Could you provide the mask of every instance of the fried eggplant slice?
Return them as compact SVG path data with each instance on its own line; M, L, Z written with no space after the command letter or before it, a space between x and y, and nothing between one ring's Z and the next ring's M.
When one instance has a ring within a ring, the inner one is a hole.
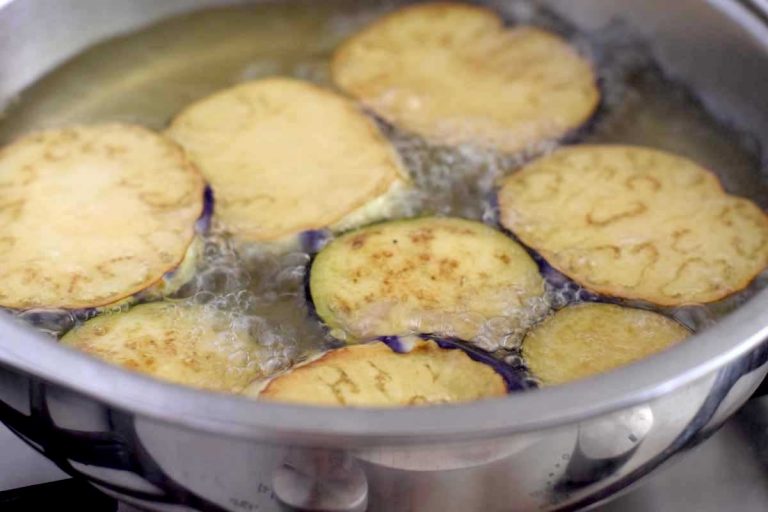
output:
M689 336L691 332L676 321L654 312L604 303L585 303L565 308L553 314L530 331L523 342L523 357L529 369L545 385L561 384L599 374L637 361L668 348Z
M167 133L184 147L212 186L216 202L215 218L239 239L249 242L279 243L294 239L302 232L324 228L346 229L388 217L410 181L396 151L371 120L350 100L307 82L288 78L269 78L242 84L200 100L181 112L172 123Z
M103 314L73 329L62 338L61 343L85 352L114 364L164 380L192 387L217 391L237 393L262 375L259 344L249 337L246 331L232 330L224 314L199 307L162 302L137 305L126 312Z
M639 147L605 145L568 147L535 161L504 180L498 194L501 223L556 268L590 290L612 296L670 306L713 302L743 289L768 265L768 218L758 206L746 199L726 194L714 175L690 160L665 152Z
M349 39L335 53L332 64L332 78L338 86L390 123L405 131L417 134L432 142L450 145L464 144L516 153L546 141L557 140L586 122L596 110L600 96L591 64L559 37L542 29L526 26L507 28L497 14L486 8L457 3L444 2L421 4L400 9L378 20Z
M318 358L291 370L246 393L266 400L330 406L386 407L437 404L472 401L486 398L503 396L508 392L504 380L492 367L473 360L461 350L440 348L434 341L416 340L408 352L398 353L382 342L351 346L330 351Z
M350 341L388 335L423 333L453 336L469 341L476 337L486 320L503 317L515 325L530 320L532 304L540 300L544 292L544 285L536 264L521 246L502 233L482 223L455 218L426 217L380 223L347 233L328 244L316 257L311 267L309 281L310 295L317 313L336 337Z
M175 143L145 128L129 125L109 124L77 127L39 132L24 137L0 150L0 306L13 309L48 308L80 309L101 307L123 301L138 293L161 283L167 274L182 265L196 236L195 224L203 211L204 180Z

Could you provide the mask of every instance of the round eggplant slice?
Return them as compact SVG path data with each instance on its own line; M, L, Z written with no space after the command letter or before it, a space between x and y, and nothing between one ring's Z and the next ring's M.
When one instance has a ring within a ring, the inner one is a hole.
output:
M541 29L525 26L508 29L497 14L485 8L447 2L406 7L382 18L352 37L337 50L332 61L332 76L337 85L392 124L436 143L454 145L465 143L515 154L545 141L557 140L589 119L599 104L599 91L591 64L559 37Z
M24 137L0 150L0 306L14 309L47 308L73 309L99 307L119 302L160 282L165 274L181 265L195 237L195 225L203 210L204 180L176 144L149 130L136 126L114 124L77 127L39 132Z
M482 223L455 218L420 218L381 223L350 232L331 242L317 255L310 270L309 289L317 314L331 330L331 334L341 339L370 339L380 336L422 333L452 336L471 341L475 339L489 319L505 319L510 331L532 321L533 312L543 299L544 285L536 264L519 244L498 231Z
M196 306L187 306L164 302L138 305L125 312L101 315L73 329L62 338L61 343L78 349L117 365L161 379L193 387L225 392L240 392L255 379L262 377L258 345L245 332L231 329L228 320L223 314Z
M743 289L768 265L768 216L748 199L727 195L714 175L683 157L647 148L622 146L578 146L559 150L530 164L507 178L499 189L500 222L554 267L590 290L607 295L670 306L712 302Z
M415 340L407 353L396 352L382 342L351 346L330 351L320 357L270 380L267 384L246 393L268 400L331 406L374 406L378 407L420 405L462 402L506 395L507 391L505 381L492 367L473 360L461 350L440 348L437 343L427 340Z
M523 357L529 369L545 385L555 385L581 379L626 365L663 350L685 339L691 334L685 327L671 319L650 311L598 303L584 304L567 307L555 313L533 329L526 337L523 343Z
M388 217L410 181L396 151L371 120L352 102L332 92L303 81L286 78L270 78L242 84L200 100L179 114L169 128L168 134L183 146L212 186L216 202L215 218L228 230L240 239L249 242L279 242L294 241L300 233L328 227L341 230Z

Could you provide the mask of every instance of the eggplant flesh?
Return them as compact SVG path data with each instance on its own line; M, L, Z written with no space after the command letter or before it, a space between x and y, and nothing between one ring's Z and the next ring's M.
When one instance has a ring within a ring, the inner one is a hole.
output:
M254 380L262 377L260 345L252 339L247 331L230 328L222 329L222 325L231 324L230 319L222 312L187 304L164 302L156 302L136 306L126 311L98 316L72 329L61 339L61 343L131 370L149 374L163 380L208 390L236 393L241 391Z
M506 27L498 14L487 8L457 3L443 2L405 7L379 19L353 36L336 50L332 63L332 77L335 83L389 123L440 145L468 145L496 150L505 153L517 153L561 139L589 120L598 108L600 96L596 75L590 62L557 35L531 26Z
M0 151L0 189L4 190L0 204L0 257L4 263L0 271L0 306L15 310L58 308L72 310L95 308L116 304L159 283L170 268L175 268L182 262L196 236L195 223L204 212L204 181L177 144L145 128L131 125L108 124L75 127L37 132L21 138Z
M394 351L387 343L379 342L348 346L330 351L265 383L246 391L247 395L255 396L260 399L330 406L387 407L424 405L461 402L501 396L507 394L507 385L502 376L491 366L478 362L462 351L443 348L435 341L419 338L411 341L408 352Z
M21 310L3 308L20 320L37 328L45 333L58 338L74 327L77 323L86 321L100 314L119 311L137 303L159 300L165 297L171 296L192 279L197 271L204 245L204 239L210 227L214 205L212 193L206 188L204 199L204 206L203 211L196 224L195 228L197 235L189 246L181 263L171 270L167 271L159 281L151 286L129 297L108 305L97 307L72 309L52 308L36 308Z
M536 264L521 246L500 232L481 223L457 218L425 217L380 223L347 233L329 243L315 258L310 268L309 294L317 314L337 338L348 341L373 339L379 336L425 333L476 341L490 322L502 330L519 329L535 320L545 304L544 285Z
M586 303L564 308L550 316L529 332L522 344L522 355L527 365L535 376L545 385L561 384L599 374L632 363L673 346L688 337L691 333L686 327L667 317L650 311L609 304Z
M301 232L323 229L343 230L392 216L411 185L409 176L393 146L379 130L375 122L364 114L353 101L311 83L286 77L273 77L244 83L216 93L189 106L176 116L166 133L182 145L211 185L217 200L216 222L243 243L257 243L278 252L297 247Z
M635 146L596 146L582 145L560 149L529 164L504 180L499 191L500 220L520 241L540 254L549 264L592 292L607 296L640 301L662 306L680 306L713 302L744 289L768 264L768 217L760 207L746 199L728 194L714 175L691 160L661 151Z

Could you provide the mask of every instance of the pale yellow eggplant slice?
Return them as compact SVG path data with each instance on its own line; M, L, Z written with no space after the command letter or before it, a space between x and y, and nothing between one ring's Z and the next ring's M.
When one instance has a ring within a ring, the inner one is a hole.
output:
M40 308L95 308L120 302L148 288L168 289L163 279L193 253L190 248L195 237L195 223L203 212L203 178L176 144L153 132L138 126L111 124L51 130L25 136L0 150L0 306L17 309Z
M174 119L167 133L184 147L212 186L216 202L215 218L242 241L280 243L294 238L303 231L325 228L345 229L388 217L410 181L396 151L371 120L350 100L310 83L288 78L268 78L235 86L198 101L184 110Z
M712 302L743 289L768 265L768 218L758 206L746 199L726 194L714 175L690 160L672 154L646 148L622 146L578 146L561 149L532 163L504 180L499 192L500 221L525 244L534 249L554 267L591 290L608 295L666 305L680 305Z
M70 331L62 338L61 343L78 349L117 365L164 380L193 387L225 392L239 392L255 379L262 377L259 345L249 337L247 331L233 330L225 314L195 306L178 305L166 302L140 304L125 312L103 314Z
M330 406L365 406L384 407L438 404L469 401L506 395L507 389L504 380L492 367L473 360L461 350L441 348L434 341L417 340L408 352L400 353L381 342L346 347L334 350L250 390L245 393L266 400Z
M499 16L489 9L464 4L444 2L405 7L378 20L349 39L335 53L332 64L332 77L337 85L387 121L405 131L415 133L435 143L453 145L464 143L514 153L547 141L557 140L586 122L598 107L600 96L592 66L561 38L544 30L527 26L509 28L504 26Z
M599 374L635 362L678 343L690 335L690 331L676 321L654 312L608 304L589 303L567 307L555 313L533 329L526 337L523 343L523 357L531 372L546 385L561 384Z
M318 254L311 267L309 280L310 294L318 315L328 325L335 336L350 340L411 333L430 333L474 340L484 322L493 318L505 318L515 325L530 320L532 304L541 299L544 292L543 282L535 263L521 246L500 232L482 223L455 218L428 217L380 223L350 232L333 241Z

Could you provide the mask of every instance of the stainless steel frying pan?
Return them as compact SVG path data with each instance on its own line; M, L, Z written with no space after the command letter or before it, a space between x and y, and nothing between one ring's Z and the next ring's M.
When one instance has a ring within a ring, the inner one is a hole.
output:
M620 493L677 454L704 439L746 400L768 371L768 290L764 290L723 320L686 343L636 365L570 385L514 395L507 398L464 405L396 410L336 410L263 403L173 386L105 364L60 346L0 315L0 419L25 440L70 473L84 476L99 488L126 501L153 510L220 510L265 512L284 509L340 511L382 510L419 512L543 510L572 510L593 505ZM722 0L551 0L544 2L585 31L596 30L619 16L650 42L660 63L673 75L690 85L715 113L768 142L768 7L760 0L751 3ZM167 16L208 6L239 3L219 0L0 0L0 105L48 71L95 41L141 27Z

